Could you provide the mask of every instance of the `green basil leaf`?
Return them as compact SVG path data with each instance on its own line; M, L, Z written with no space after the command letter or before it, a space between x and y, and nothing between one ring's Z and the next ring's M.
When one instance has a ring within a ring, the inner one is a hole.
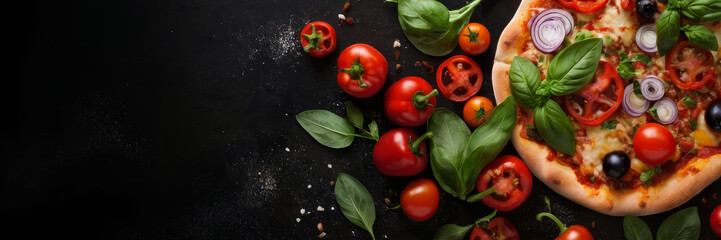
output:
M700 25L686 25L680 29L686 34L690 41L697 45L710 50L714 51L718 51L718 44L717 39L714 33L708 28L704 26Z
M616 129L618 122L611 120L607 121L606 121L601 124L601 127L604 129L612 130Z
M631 61L627 60L622 60L617 66L617 70L620 76L624 79L629 79L637 74L634 67L633 66Z
M691 0L688 5L684 7L681 11L685 16L694 21L699 22L711 22L721 20L721 1L715 0Z
M433 173L440 186L447 192L454 196L459 196L466 190L465 182L461 177L460 170L460 166L469 136L471 135L471 131L466 125L464 121L453 112L444 108L437 108L433 113L428 123L427 132L433 132L434 136L429 140L430 152L430 162Z
M640 86L640 82L637 80L633 80L633 91L637 98L638 97L640 99L645 99L645 98L642 93Z
M696 103L693 99L688 96L684 96L681 100L685 103L684 104L687 108L691 108L696 107L697 104Z
M681 24L679 12L673 8L666 8L661 14L656 25L657 39L657 43L658 53L663 56L675 45L678 40L680 29L680 24Z
M551 147L565 154L573 156L575 152L576 142L574 129L571 122L561 108L555 101L549 100L543 106L535 108L534 115L534 121L539 132L547 144Z
M346 110L348 118L351 124L357 128L362 128L362 127L364 120L363 114L361 110L357 107L353 105L351 101L349 101L346 106Z
M651 57L647 55L643 54L638 54L634 55L633 59L634 62L639 61L643 63L644 65L649 66L649 65L652 61Z
M701 227L701 223L699 217L698 212L696 207L691 207L678 211L670 216L662 223L657 232L657 240L695 240L699 239Z
M693 131L694 129L695 131L698 126L698 122L696 121L690 121L689 124L689 128Z
M460 164L461 175L461 179L465 181L465 189L461 194L462 198L474 190L477 177L484 167L498 155L508 143L514 125L516 121L516 105L513 96L508 96L505 100L494 108L490 117L484 124L474 130L468 142L464 156Z
M554 57L549 66L548 71L548 78L556 81L551 85L550 90L551 94L558 96L569 94L574 92L586 85L594 75L600 59L602 48L602 40L597 38L591 38L576 43L562 50Z
M317 141L323 145L335 149L348 147L353 142L355 134L355 130L347 120L327 110L307 110L296 115L296 119L301 126Z
M465 235L472 229L474 225L472 224L465 226L460 226L453 224L446 224L437 229L433 237L433 240L460 240L464 239Z
M378 126L375 120L368 125L370 132L375 139L378 140L379 138L379 133Z
M541 78L540 73L533 63L529 60L523 57L515 56L509 70L509 81L511 93L520 106L529 109L535 108L538 104L538 100L535 94L541 83Z
M653 236L651 231L648 226L644 221L637 217L632 215L627 215L624 217L623 224L624 234L627 240L652 240Z
M374 240L373 225L376 217L374 204L371 196L367 189L355 178L347 174L340 173L336 181L334 189L336 200L346 218L354 224L368 231Z

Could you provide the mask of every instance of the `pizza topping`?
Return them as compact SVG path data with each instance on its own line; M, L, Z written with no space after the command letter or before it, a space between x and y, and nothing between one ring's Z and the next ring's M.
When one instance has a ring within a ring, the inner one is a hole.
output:
M663 82L655 76L647 76L640 85L640 89L642 94L644 98L650 101L655 101L660 99L664 96L665 88Z
M672 157L673 157L676 151L676 141L670 131L665 127L656 123L647 123L639 128L634 135L633 146L634 151L638 158L649 166L657 166L667 161Z
M635 86L640 86L637 81L633 80L633 84L629 84L625 89L623 99L623 104L622 104L624 112L633 117L637 117L643 115L648 109L650 105L650 101L646 100L641 94L635 94ZM640 87L638 87L638 88L640 92ZM641 95L641 97L638 96Z
M717 99L712 102L711 102L706 110L705 115L705 120L708 126L712 129L716 131L720 131L721 133L721 99Z
M650 24L646 24L639 27L636 33L635 38L637 46L643 51L649 53L654 53L658 51L657 46L657 35L655 27L655 24L651 23Z
M667 125L675 121L678 117L678 109L674 101L668 98L662 98L661 100L657 101L651 109L656 111L653 117L661 124Z
M701 88L717 76L714 70L714 58L711 52L698 46L690 41L686 40L680 42L674 46L666 57L666 67L673 83L681 89L691 89L696 90Z
M598 126L614 113L623 100L623 82L613 66L605 61L600 61L594 77L590 80L592 81L576 92L565 96L566 110L580 123L587 126ZM582 107L583 111L579 111L578 108L574 107L574 103Z
M559 3L566 8L570 8L582 13L588 13L596 11L600 9L605 6L608 0L558 0Z
M542 52L547 53L554 51L560 47L564 41L566 35L570 33L574 25L573 17L567 11L559 9L549 9L541 12L530 20L531 24L530 23L531 38L536 48Z
M639 15L640 16L644 18L653 18L653 17L657 10L657 5L656 1L652 0L638 0L636 3L636 9Z
M615 179L619 179L623 177L629 170L631 165L631 160L625 152L621 151L614 151L605 155L603 159L603 170L606 175L611 178Z

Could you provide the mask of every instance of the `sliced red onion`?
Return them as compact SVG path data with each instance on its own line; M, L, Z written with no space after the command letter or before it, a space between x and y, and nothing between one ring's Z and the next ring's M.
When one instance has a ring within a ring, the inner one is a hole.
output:
M655 101L660 99L664 96L665 90L664 84L661 80L654 76L648 76L644 78L640 85L642 94L647 100L651 101Z
M625 88L622 104L622 109L629 115L633 117L638 117L642 115L646 112L650 105L649 101L645 99L639 98L634 94L633 89L633 85L631 84Z
M648 53L652 53L657 52L657 35L654 22L649 24L646 24L639 27L636 33L635 38L636 43L641 50Z
M656 108L656 112L658 116L658 119L656 119L659 123L665 125L669 124L673 122L677 119L678 115L678 109L674 101L666 97L665 97L655 103L653 107Z
M566 35L572 31L574 25L572 16L567 11L559 9L549 9L541 12L532 18L529 22L531 22L530 28L532 41L537 49L545 53L549 53L559 48L564 41Z

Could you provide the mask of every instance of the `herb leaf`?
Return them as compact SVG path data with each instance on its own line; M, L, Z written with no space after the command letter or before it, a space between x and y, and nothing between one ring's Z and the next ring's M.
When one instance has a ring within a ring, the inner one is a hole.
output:
M317 141L323 145L335 149L347 147L353 142L355 134L355 130L347 120L327 110L307 110L296 115L296 119L301 126Z
M460 240L464 239L465 235L472 229L474 225L472 224L465 226L460 226L453 224L446 224L437 229L433 237L433 240Z
M645 98L642 93L640 85L640 82L637 80L633 80L633 91L637 98L638 97L640 99L645 99Z
M680 31L680 24L681 24L679 12L673 7L669 4L672 7L667 7L661 14L656 25L658 53L663 56L675 45L678 39Z
M354 224L368 231L374 240L375 238L373 231L373 225L376 217L374 204L371 196L367 189L355 178L349 175L340 172L336 181L334 189L336 200L346 218Z
M645 184L650 184L653 179L654 174L655 176L654 169L648 169L650 170L643 171L639 177L639 180L643 182Z
M465 182L462 178L459 169L468 139L471 133L464 121L453 112L444 108L437 108L434 111L428 123L428 131L433 132L435 136L429 140L430 154L430 161L433 173L441 187L447 192L454 196L459 196L465 192L466 186L464 186Z
M551 100L546 102L543 106L536 108L534 112L534 120L539 132L548 145L557 150L565 154L573 156L575 152L576 142L574 129L571 122L558 104L554 101Z
M688 96L684 96L681 100L685 103L684 104L687 108L691 108L696 107L696 102Z
M686 7L682 8L681 12L687 17L692 20L696 22L711 22L721 20L721 1L713 0L692 0Z
M632 215L627 215L624 217L623 224L624 234L627 240L652 240L653 236L651 231L648 226L644 221L637 217Z
M604 129L612 130L616 129L618 122L611 120L607 121L606 121L601 124L601 127Z
M548 70L548 78L556 81L550 86L550 93L556 96L560 96L572 93L583 87L590 81L594 74L598 65L600 59L602 48L602 40L597 38L591 38L576 43L560 51L553 59L550 63Z
M538 99L535 94L541 83L541 78L540 73L533 63L529 60L523 57L515 56L509 70L509 81L511 93L520 106L525 108L532 109L539 105Z
M346 110L349 122L354 126L357 128L362 128L362 127L364 120L363 114L361 110L353 104L350 100L346 106Z
M638 61L642 62L644 65L648 66L652 61L651 57L647 55L643 54L635 54L632 60L633 61L635 62Z
M692 130L696 130L696 129L698 126L698 122L696 121L689 121L689 128Z
M378 126L375 120L368 125L372 137L375 138L376 142L379 138L379 131Z
M681 29L686 35L690 41L697 45L710 50L714 51L718 51L718 46L717 39L714 33L708 28L704 26L700 25L687 25L681 28Z
M700 219L698 214L697 207L690 207L677 212L668 217L660 226L657 232L657 240L694 240L698 239L700 235L701 225Z

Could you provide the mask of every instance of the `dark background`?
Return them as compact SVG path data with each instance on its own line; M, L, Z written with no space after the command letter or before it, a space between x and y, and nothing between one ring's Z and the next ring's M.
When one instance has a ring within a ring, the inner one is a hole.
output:
M2 235L31 239L41 237L61 237L103 239L316 239L316 224L322 221L329 239L371 239L366 232L347 221L338 209L330 183L340 171L353 175L365 184L375 201L377 216L374 230L379 239L430 239L436 228L446 223L467 224L492 211L480 203L468 204L442 193L440 210L427 222L412 222L399 211L387 210L382 202L389 189L401 190L412 179L432 176L429 168L419 177L394 178L381 175L372 164L373 142L359 138L348 148L336 151L316 143L296 122L293 115L308 109L326 109L345 117L344 106L350 99L364 111L366 118L379 120L381 133L395 127L382 117L382 92L370 99L353 99L339 89L335 81L336 59L342 49L357 42L373 45L388 58L392 70L397 62L403 65L401 72L390 70L386 86L411 74L423 77L435 86L434 76L413 65L416 60L426 60L436 67L445 59L423 55L408 42L398 25L396 5L378 0L353 0L346 16L356 18L356 25L336 25L345 0L317 1L180 0L176 1L115 0L101 1L78 0L74 1L32 1L5 11L22 13L23 17L13 23L12 37L21 43L5 47L23 53L9 71L19 74L19 79L6 79L6 97L10 105L5 117L13 123L5 128L10 143L3 146L0 216L6 220ZM568 201L536 180L531 197L518 209L498 214L511 220L525 239L553 239L558 229L549 221L537 222L533 216L544 209L543 196L550 197L554 211L565 223L589 226L597 239L623 239L622 218L602 215ZM314 59L301 52L298 31L311 20L332 22L340 38L336 51L326 58ZM471 20L485 24L495 41L516 10L520 0L486 0L477 7ZM708 223L710 210L721 202L710 197L721 188L721 181L717 181L682 207L644 218L654 233L664 218L683 207L699 206L703 239L712 238ZM473 58L482 66L485 80L480 94L493 99L490 75L496 42L492 43L487 53ZM459 112L462 105L439 97L439 105ZM393 60L393 39L401 39L401 60ZM464 1L443 1L451 10L462 6ZM504 154L516 154L509 143ZM316 211L317 206L325 207L324 213ZM301 216L301 207L310 212Z

